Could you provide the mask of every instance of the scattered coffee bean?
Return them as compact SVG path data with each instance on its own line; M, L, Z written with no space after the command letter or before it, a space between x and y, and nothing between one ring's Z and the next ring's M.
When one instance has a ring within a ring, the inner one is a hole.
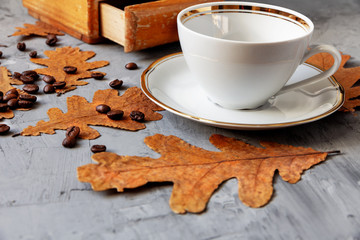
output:
M64 147L69 148L73 148L76 144L77 139L75 138L67 137L63 140L62 144Z
M72 66L65 66L63 69L63 71L67 73L68 74L72 74L76 73L77 69L76 67Z
M24 84L29 84L34 83L35 79L30 76L22 75L21 74L20 79Z
M115 89L120 89L123 84L123 81L121 80L116 79L112 81L109 83L109 86Z
M1 90L0 92L0 96L1 98L4 94Z
M10 100L11 99L17 99L18 95L14 94L5 94L3 97L3 101L6 102Z
M21 108L31 108L33 106L33 102L25 100L19 100L18 102L18 106Z
M8 111L8 107L9 108L7 104L5 103L0 103L0 112L4 112Z
M57 36L53 34L51 34L47 35L47 37L46 44L50 46L52 46L56 45L57 41L58 41Z
M125 113L121 110L112 110L108 112L107 113L107 117L113 120L118 120L122 119L122 118L124 114Z
M26 44L23 42L19 42L17 45L17 49L21 51L25 51L26 49Z
M16 98L19 94L17 90L18 89L13 88L9 90L5 93L5 95L9 95L12 94L16 96Z
M92 72L91 75L91 77L97 80L102 80L103 79L105 75L103 73L97 72Z
M76 138L80 133L80 128L76 126L72 126L68 128L67 127L66 133L67 134L65 134L67 138Z
M133 62L129 62L131 63L127 63L125 66L125 68L130 70L134 70L138 68L137 64Z
M110 111L111 109L108 105L104 104L101 104L96 107L96 111L100 113L106 113Z
M0 51L0 57L2 57L3 53L4 52Z
M143 113L139 111L132 111L130 114L130 118L135 121L141 122L144 121L145 117L144 113Z
M43 91L46 95L47 94L54 93L55 91L55 87L52 85L50 84L48 84L44 86Z
M32 51L29 53L29 57L32 58L36 58L37 56L37 51Z
M80 128L76 126L72 126L68 128L67 127L66 135L65 133L66 137L63 141L62 144L64 147L71 148L75 146L76 145L77 137L80 133Z
M66 86L66 82L64 81L60 81L58 82L54 82L53 85L55 88L56 89L62 89Z
M36 80L40 77L39 76L36 71L31 70L27 70L27 71L22 72L22 75L31 77L32 78L35 80Z
M18 99L16 98L12 98L14 99L11 99L7 101L7 106L8 104L9 108L13 110L17 108L18 106Z
M0 124L0 135L5 134L8 132L9 132L10 128L8 125L4 124Z
M12 76L17 79L20 79L21 75L19 72L14 72Z
M25 94L20 94L19 98L22 100L26 100L28 101L35 102L37 101L37 97L33 95Z
M94 145L91 147L91 151L94 153L97 153L106 151L106 146L104 145Z
M57 35L55 34L49 34L45 37L48 39L58 38L57 37Z
M51 84L55 82L56 81L54 77L53 76L45 75L42 80L46 83Z
M26 84L23 88L24 91L31 94L37 93L39 89L39 86L35 84Z

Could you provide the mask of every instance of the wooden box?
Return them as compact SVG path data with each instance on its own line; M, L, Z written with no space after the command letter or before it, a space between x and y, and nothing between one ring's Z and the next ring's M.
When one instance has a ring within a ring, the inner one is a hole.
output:
M96 43L100 41L105 37L124 46L124 51L129 52L143 49L176 41L178 40L176 22L176 16L182 9L195 4L214 1L215 0L161 0L157 1L141 0L112 0L108 1L102 0L23 0L23 5L27 8L30 15L46 23L50 24L71 35L88 43Z

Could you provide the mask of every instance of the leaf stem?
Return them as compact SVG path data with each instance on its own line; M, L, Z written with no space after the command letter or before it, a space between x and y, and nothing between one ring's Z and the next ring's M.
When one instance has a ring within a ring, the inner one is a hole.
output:
M333 150L335 151L331 151L325 152L330 156L337 155L341 155L342 154L340 150Z

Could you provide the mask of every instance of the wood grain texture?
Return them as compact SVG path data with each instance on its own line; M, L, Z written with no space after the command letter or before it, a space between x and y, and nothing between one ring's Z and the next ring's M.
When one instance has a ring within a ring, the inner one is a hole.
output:
M93 43L98 42L101 38L99 31L99 0L67 0L59 1L37 0L23 0L24 7L28 8L29 14L36 18L57 28L77 38L89 43Z
M54 135L45 134L34 137L10 137L30 125L34 125L40 120L48 120L46 112L49 108L56 107L66 112L66 97L73 95L83 96L90 101L96 90L109 88L107 83L117 78L124 80L124 88L119 93L130 87L139 86L140 73L156 59L181 50L178 43L129 53L125 53L120 45L109 42L94 45L90 45L70 36L59 36L58 47L77 46L83 51L95 51L94 61L107 59L111 65L100 69L108 75L101 81L89 81L88 85L75 90L67 96L39 94L37 107L27 112L16 111L14 119L0 120L11 127L11 133L0 138L0 240L93 240L144 239L165 240L169 239L204 240L262 239L273 240L283 239L312 240L353 240L360 239L360 147L360 115L338 112L316 122L289 128L267 131L235 131L206 126L163 110L163 120L149 123L144 131L132 132L103 127L94 127L103 135L95 140L79 140L75 149L65 149L60 145L66 133L58 129ZM105 144L109 152L123 155L159 158L158 154L146 147L144 138L157 133L177 136L192 144L211 151L217 150L207 141L212 134L219 134L239 139L257 147L260 140L313 148L320 151L340 150L343 154L331 157L326 161L308 170L297 184L286 183L276 174L274 178L274 195L267 206L257 209L248 208L238 199L238 184L234 178L221 185L210 200L207 209L203 214L174 215L168 205L172 187L167 183L162 184L152 183L138 189L117 193L113 191L97 192L92 191L90 185L78 182L75 168L92 162L90 148L93 144ZM311 18L317 26L311 43L330 43L345 53L352 55L348 66L360 66L360 16L358 11L360 2L351 0L338 1L334 0L305 1L265 0L265 2L297 10ZM0 43L8 47L0 47L3 54L0 63L14 73L39 67L29 61L28 52L19 52L16 47L17 42L25 41L29 49L38 51L40 57L45 50L54 49L44 44L44 38L6 37L14 32L15 27L28 23L34 23L35 19L28 15L20 0L2 0L0 10ZM130 61L137 62L139 70L128 71L123 66ZM38 81L41 90L46 83Z
M125 45L125 12L122 10L109 4L105 3L100 3L100 17L101 35L123 46Z
M32 16L61 30L87 43L95 43L101 41L103 36L104 37L124 46L124 51L127 52L135 51L173 42L178 40L176 21L176 16L182 9L194 4L213 1L215 0L165 0L148 2L126 6L124 10L106 3L99 4L105 0L66 0L62 1L32 0L23 0L24 7L28 8L28 13Z
M125 40L124 51L127 52L135 51L168 43L178 41L176 18L178 13L183 9L187 7L195 4L214 1L212 0L163 0L134 5L132 5L125 7Z

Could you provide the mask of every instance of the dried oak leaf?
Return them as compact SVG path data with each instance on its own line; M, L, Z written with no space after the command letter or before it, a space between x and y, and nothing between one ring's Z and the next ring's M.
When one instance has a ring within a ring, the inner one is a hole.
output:
M32 24L24 23L24 28L22 27L16 27L17 31L10 36L17 36L22 35L27 36L31 35L46 36L49 34L59 35L63 35L65 34L52 26L42 22L38 21L37 20L35 24Z
M333 75L338 82L343 86L345 93L345 101L342 107L339 111L350 112L354 112L356 107L360 106L360 86L354 86L360 79L360 66L351 68L345 68L344 66L351 57L352 56L348 55L342 54L342 58L340 66L336 73ZM327 53L320 53L313 56L307 60L308 63L313 64L325 70L329 68L333 65L334 61L333 57Z
M269 201L273 192L273 179L275 171L278 170L281 177L289 183L295 183L300 180L303 171L320 162L325 160L327 153L319 152L310 148L296 147L270 142L261 142L262 148L256 147L235 139L215 134L210 137L210 142L222 151L209 151L189 144L175 136L166 136L158 134L145 138L145 143L152 149L162 155L156 159L148 157L130 156L122 156L108 152L96 153L91 158L99 164L89 164L77 168L78 178L81 182L89 182L95 191L99 191L114 188L121 192L126 188L135 188L150 182L173 182L174 186L170 200L170 207L175 213L200 212L204 210L212 194L222 182L231 178L237 178L239 198L245 204L251 207L261 207Z
M145 121L154 121L162 119L162 115L154 111L164 110L155 104L146 97L139 88L133 87L126 90L124 94L120 96L118 95L118 91L113 89L99 90L95 92L92 103L90 103L83 97L75 95L67 98L68 113L64 113L58 108L50 108L47 113L50 120L46 122L42 120L37 123L36 126L29 126L22 131L21 135L40 135L40 133L54 134L56 129L66 129L71 126L78 126L80 129L80 133L79 137L85 139L94 139L100 136L99 132L87 125L93 125L104 126L134 131L146 128L144 123L131 120L129 116L130 112L136 110L143 112L145 115ZM109 106L114 110L120 110L124 111L124 117L120 120L112 120L108 118L106 114L102 114L96 111L96 106L100 104L105 104Z
M107 61L101 61L87 62L87 60L95 56L95 53L91 51L80 51L79 47L73 48L69 46L66 47L58 48L54 51L52 50L44 51L44 54L49 58L30 58L31 61L38 64L47 66L47 68L35 69L38 74L53 76L57 81L66 81L66 87L62 89L55 90L59 93L64 93L76 89L75 86L79 86L88 84L88 82L80 81L80 79L91 78L91 72L90 70L98 68L103 67L110 63ZM65 66L72 66L77 68L77 72L73 74L68 74L63 71ZM107 73L102 73L105 75Z
M16 87L11 86L13 85L20 85L24 83L19 80L15 79L11 77L11 73L9 71L6 67L1 66L0 69L0 91L4 93ZM0 112L0 119L7 118L7 119L15 117L13 111L9 109L8 111L4 112ZM22 91L18 90L20 94Z

